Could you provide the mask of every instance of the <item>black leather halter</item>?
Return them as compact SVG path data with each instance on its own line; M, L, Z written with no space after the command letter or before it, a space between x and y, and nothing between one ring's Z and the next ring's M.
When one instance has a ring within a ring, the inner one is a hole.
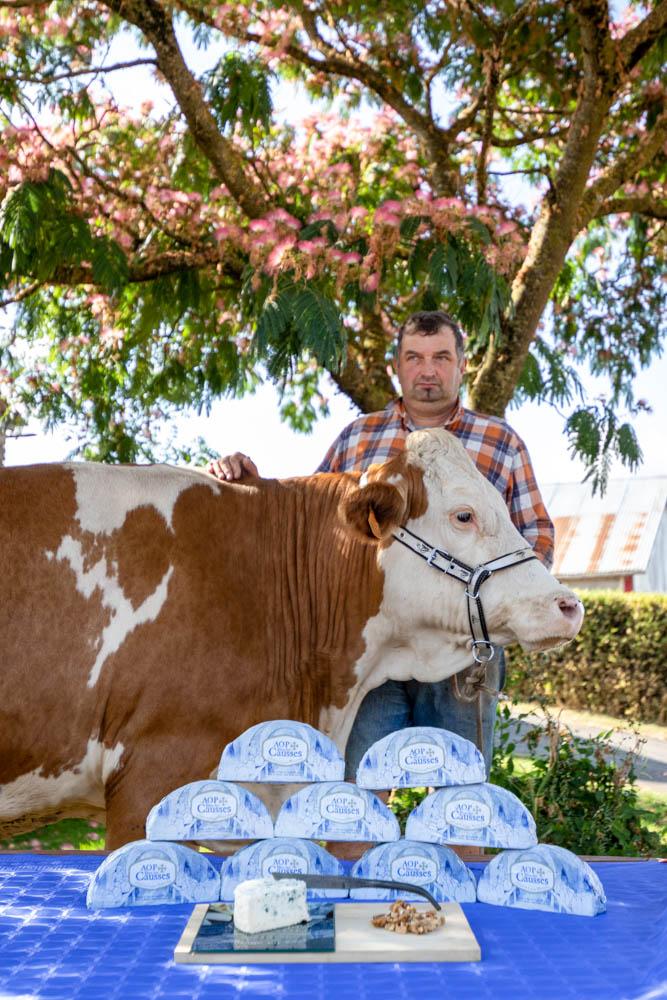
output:
M445 574L453 577L464 584L470 628L472 637L472 656L477 663L487 663L493 658L495 649L490 640L479 593L481 586L493 573L537 558L530 548L513 551L472 568L447 552L432 546L403 525L392 534L394 538L426 561L428 565Z

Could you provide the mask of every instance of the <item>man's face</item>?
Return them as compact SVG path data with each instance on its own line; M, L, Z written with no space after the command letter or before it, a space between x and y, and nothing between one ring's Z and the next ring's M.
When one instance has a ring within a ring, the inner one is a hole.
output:
M438 333L430 335L412 333L403 337L397 363L397 373L405 403L435 404L434 409L442 410L445 406L453 406L457 399L465 367L465 358L458 359L453 330L443 326Z

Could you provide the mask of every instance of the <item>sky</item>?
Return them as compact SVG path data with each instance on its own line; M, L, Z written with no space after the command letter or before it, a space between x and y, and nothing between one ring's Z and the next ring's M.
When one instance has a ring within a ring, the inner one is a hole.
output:
M330 416L319 420L310 436L296 433L280 421L278 393L271 384L264 384L252 395L239 400L227 399L215 403L209 416L189 412L176 420L180 443L191 443L201 436L213 450L222 455L238 450L250 454L263 476L274 477L309 474L316 468L333 439L360 412L332 387L329 393ZM571 457L563 430L565 415L558 413L550 406L531 403L507 411L507 420L528 446L538 481L544 483L580 481L585 473L583 464ZM635 397L647 400L654 412L641 414L633 421L644 455L644 462L636 474L642 476L667 475L665 439L667 435L667 355L656 361L635 380ZM6 464L23 464L65 460L75 441L63 430L48 434L34 424L28 436L7 441ZM110 75L116 100L126 107L149 98L163 107L168 94L157 86L148 70L139 69ZM278 111L294 120L313 109L304 98L295 97L294 90L280 87L273 93ZM107 55L108 64L145 55L126 34L113 43ZM200 71L213 64L219 56L219 50L200 51L183 37L182 42L187 61ZM583 381L589 401L604 392L604 384L584 375ZM617 461L612 468L612 477L627 477L630 472Z

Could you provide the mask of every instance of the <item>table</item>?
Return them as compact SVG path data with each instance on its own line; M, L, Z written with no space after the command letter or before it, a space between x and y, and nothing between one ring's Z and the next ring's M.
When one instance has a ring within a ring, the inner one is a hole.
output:
M61 855L1 854L0 859L0 1000L214 1000L251 1000L276 997L282 1000L437 1000L501 1000L656 1000L667 997L667 865L656 861L594 863L608 896L608 913L595 919L471 904L462 906L482 948L482 962L443 965L429 964L346 965L176 966L172 953L193 906L168 906L89 912L85 906L85 894L91 875L102 860L99 855ZM472 869L478 877L482 866L473 863Z

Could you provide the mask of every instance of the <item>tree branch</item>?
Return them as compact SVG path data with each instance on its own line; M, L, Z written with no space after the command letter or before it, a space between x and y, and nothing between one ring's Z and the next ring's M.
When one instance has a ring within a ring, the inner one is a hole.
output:
M270 207L263 193L249 173L242 156L232 143L221 134L214 117L204 98L200 84L190 71L184 59L176 38L171 18L157 0L106 0L107 6L120 16L140 29L156 51L158 68L170 85L195 141L211 164L217 176L227 187L231 195L250 219L262 216Z
M2 299L0 301L0 309L4 309L10 305L18 303L26 299L36 291L43 285L43 281L36 281L22 289L10 298Z
M485 105L484 117L481 136L481 146L478 157L476 176L477 200L478 204L482 204L485 199L487 179L487 159L493 133L493 122L496 105L496 99L500 82L499 51L494 45L489 53L485 54L484 60L486 72Z
M37 76L27 76L18 74L4 75L0 76L0 81L5 82L15 81L40 85L48 85L61 80L83 75L98 75L144 65L157 66L157 60L148 58L143 58L115 64L109 66L94 66L41 77Z
M587 189L581 207L581 217L584 224L592 218L598 215L600 206L612 196L614 192L628 182L659 153L667 139L667 103L652 129L637 146L621 155L603 171Z
M617 45L625 71L627 72L633 68L653 46L665 30L667 23L667 0L660 0L657 4L641 22L623 36Z
M128 284L142 284L186 270L216 266L221 275L240 282L242 275L241 270L232 263L225 252L217 244L191 252L167 251L151 259L130 263L128 270ZM48 285L83 286L97 287L90 264L57 268L48 280ZM3 305L23 300L47 282L39 281L22 290L11 298L3 301Z
M612 214L620 214L627 213L638 214L657 219L667 219L667 201L663 200L659 201L654 199L648 196L625 196L615 197L603 202L596 212L594 217L598 218Z

